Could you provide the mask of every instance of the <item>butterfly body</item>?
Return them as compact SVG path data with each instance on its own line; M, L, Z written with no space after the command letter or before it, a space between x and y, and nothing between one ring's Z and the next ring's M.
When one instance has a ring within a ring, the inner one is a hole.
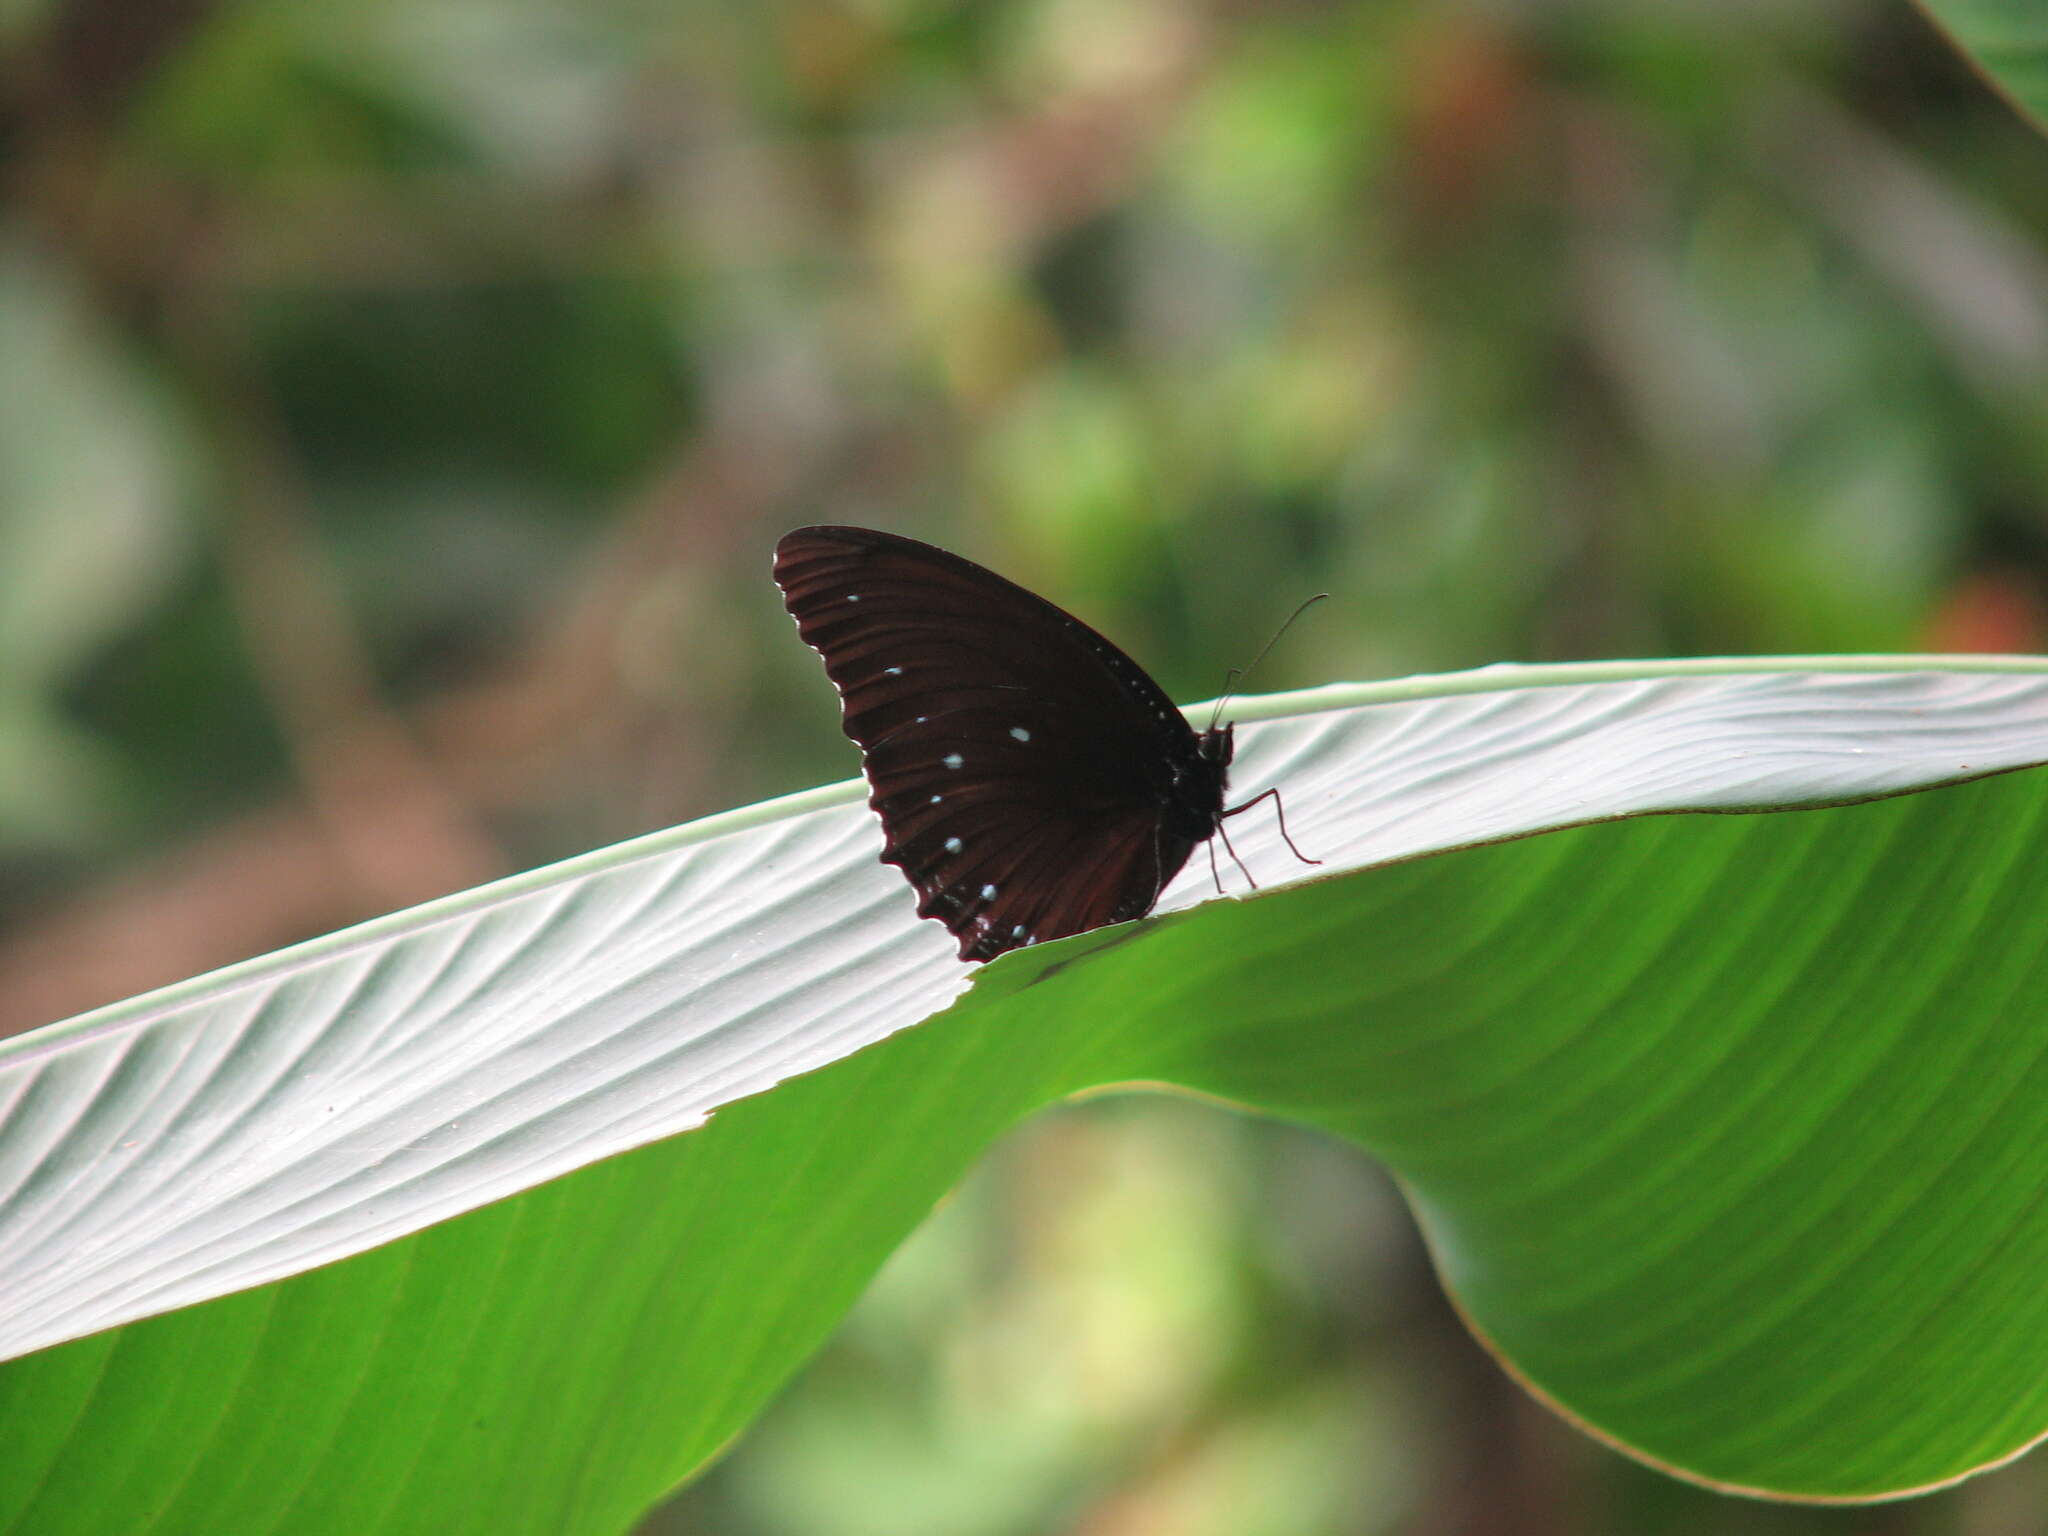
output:
M1229 725L1197 733L1144 670L1102 635L1061 609L978 565L919 541L861 528L824 526L795 529L776 545L774 576L803 639L819 652L841 697L844 730L861 747L871 803L885 830L883 861L900 867L918 893L918 914L943 922L958 940L961 959L976 960L1146 914L1193 851L1221 827L1234 736Z

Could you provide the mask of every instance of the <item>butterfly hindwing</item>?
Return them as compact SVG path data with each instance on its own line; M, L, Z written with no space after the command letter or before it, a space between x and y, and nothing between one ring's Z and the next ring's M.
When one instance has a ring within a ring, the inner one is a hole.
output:
M862 749L864 768L885 835L884 861L900 866L918 893L920 914L944 921L968 960L1144 914L1220 811L1228 733L1220 756L1192 731L1158 686L1112 643L1062 610L993 573L930 545L861 528L818 527L793 531L777 544L774 575L804 640L820 653L842 700L844 729Z

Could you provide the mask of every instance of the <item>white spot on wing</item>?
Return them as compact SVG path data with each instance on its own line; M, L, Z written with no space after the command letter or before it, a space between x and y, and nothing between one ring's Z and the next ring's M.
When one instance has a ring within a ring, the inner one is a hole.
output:
M958 753L947 753L941 760L944 766L950 769L958 769L964 765L964 757Z
M957 837L948 837L943 844L947 852L956 854L962 851L964 845L961 839Z
M893 676L901 675L903 669L899 666L892 666L884 669L884 675Z
M1012 727L1009 734L1019 742L1027 742L1031 740L1031 733L1028 729L1021 727Z
M850 603L858 602L860 598L858 594L848 594L846 600Z
M933 794L930 798L930 804L938 804L942 802L943 796L938 794Z
M985 884L981 889L980 895L983 900L989 900L994 898L997 894L997 886L993 884Z

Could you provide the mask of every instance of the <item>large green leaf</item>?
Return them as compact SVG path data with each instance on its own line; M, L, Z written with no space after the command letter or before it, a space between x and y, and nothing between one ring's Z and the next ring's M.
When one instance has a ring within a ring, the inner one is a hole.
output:
M0 1052L0 1318L19 1350L212 1296L220 1300L19 1359L0 1373L0 1521L19 1531L613 1530L723 1444L832 1327L875 1266L1000 1130L1054 1098L1117 1081L1169 1081L1353 1137L1408 1186L1459 1301L1520 1375L1598 1432L1699 1478L1811 1496L1867 1496L1963 1475L2048 1428L2037 1190L2048 1168L2040 931L2048 916L2031 855L2048 785L2034 773L1804 816L1659 817L1525 836L1609 818L1856 801L2048 761L2048 665L2024 661L1920 668L1895 659L1831 663L1832 673L1671 664L1489 672L1262 701L1237 780L1285 785L1296 834L1329 864L1297 873L1269 826L1238 839L1255 872L1324 876L1250 901L1203 901L1206 867L1176 884L1167 916L961 969L935 925L917 923L857 804L774 804L520 878L26 1037ZM533 1189L537 1181L690 1125L710 1125ZM354 1251L349 1261L223 1297Z

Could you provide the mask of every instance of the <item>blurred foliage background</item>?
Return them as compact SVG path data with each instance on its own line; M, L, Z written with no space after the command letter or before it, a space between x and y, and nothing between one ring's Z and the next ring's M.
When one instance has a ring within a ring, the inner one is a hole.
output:
M1209 696L1308 591L1336 593L1263 667L1263 688L1527 659L1863 649L2039 649L2048 566L2048 187L2042 142L1908 7L1879 1L737 0L335 0L0 0L0 1031L20 1029L503 872L853 771L828 687L766 579L773 538L802 521L866 522L936 539L1052 595L1121 639L1180 698ZM724 1463L648 1521L648 1533L1189 1536L1340 1532L1994 1532L2044 1529L2048 1498L2032 1461L1921 1503L1848 1511L1779 1510L1680 1487L1581 1438L1518 1393L1456 1326L1390 1189L1349 1149L1193 1104L1126 1098L1065 1109L1018 1134L894 1261L835 1344Z

